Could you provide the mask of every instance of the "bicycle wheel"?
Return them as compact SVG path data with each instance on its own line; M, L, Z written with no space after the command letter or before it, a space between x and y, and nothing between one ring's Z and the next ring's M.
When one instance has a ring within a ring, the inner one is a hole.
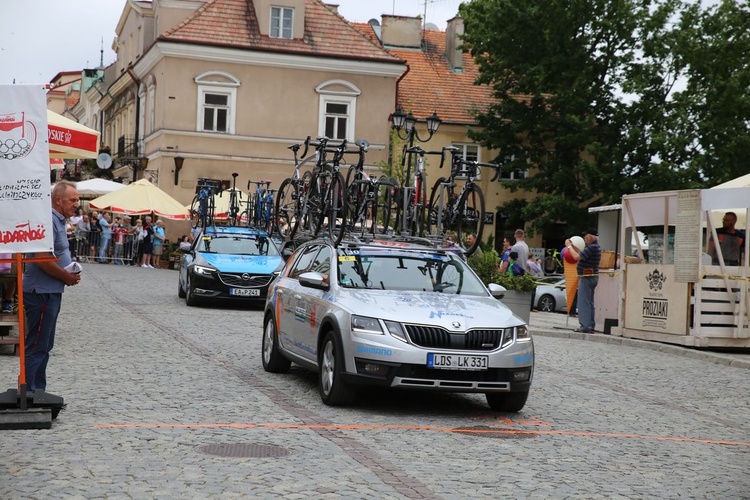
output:
M279 234L285 238L292 235L298 213L298 204L299 194L297 186L291 178L287 178L282 183L277 194L273 218L277 226Z
M453 196L453 188L446 185L447 179L442 177L437 180L432 189L430 196L429 206L427 216L427 233L431 235L437 235L444 236L447 234L450 223L450 203Z
M345 232L346 227L345 220L347 201L347 190L342 173L337 172L332 177L329 191L330 195L327 214L329 235L334 246L337 246L341 241Z
M417 185L415 191L416 195L413 195L409 201L409 208L407 212L408 222L407 227L411 236L423 236L425 225L425 212L427 201L426 193L425 176L420 174L417 180Z
M554 257L551 255L547 255L549 256L546 256L543 263L544 271L547 274L554 274L557 269L557 264L555 261Z
M435 286L436 291L441 292L457 294L461 293L463 282L463 270L460 265L453 261L447 261L438 274Z
M475 243L471 246L466 248L466 252L467 256L472 255L478 246L481 239L484 223L484 218L483 216L485 207L483 194L480 188L475 185L470 185L463 193L456 207L455 224L458 240L463 243L465 235L472 233L476 235Z
M347 184L346 195L347 200L346 207L346 214L343 221L348 231L364 234L367 228L367 202L369 182L363 172L355 172L350 168L348 174L349 179Z
M326 209L328 200L331 177L329 172L323 172L318 174L314 174L311 181L306 202L307 208L307 216L308 228L312 236L317 236L323 226L327 210Z
M387 234L389 230L396 229L399 208L398 203L398 187L395 180L383 175L377 182L374 187L374 192L372 198L372 233Z

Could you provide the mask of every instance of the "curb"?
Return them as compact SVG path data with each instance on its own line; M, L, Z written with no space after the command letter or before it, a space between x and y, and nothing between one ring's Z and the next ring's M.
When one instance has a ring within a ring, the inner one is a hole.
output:
M750 355L745 359L737 359L729 355L725 355L721 353L702 351L693 348L644 340L627 338L596 333L592 334L567 331L558 331L547 329L538 329L530 328L532 335L545 337L560 338L588 341L652 350L678 356L710 362L716 364L737 368L750 369Z

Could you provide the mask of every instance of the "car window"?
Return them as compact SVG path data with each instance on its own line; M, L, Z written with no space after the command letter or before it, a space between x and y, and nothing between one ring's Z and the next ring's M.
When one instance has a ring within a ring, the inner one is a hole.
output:
M226 254L247 255L256 256L267 255L274 256L278 255L278 250L275 245L271 243L267 237L261 236L260 237L241 235L218 235L216 236L204 235L197 244L197 250L203 252L209 253Z
M356 250L342 249L338 255L338 281L341 286L349 288L367 288L387 290L406 290L471 295L487 295L486 288L461 259L452 254L441 254L425 252L407 252L373 249Z
M290 271L288 276L296 279L302 274L309 271L311 269L320 250L319 246L312 245L302 250L301 254L297 257Z

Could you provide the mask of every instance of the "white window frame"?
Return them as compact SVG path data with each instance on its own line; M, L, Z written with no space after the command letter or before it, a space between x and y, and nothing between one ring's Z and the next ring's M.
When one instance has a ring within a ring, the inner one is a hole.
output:
M316 88L316 92L320 95L319 110L319 122L318 135L321 136L325 135L326 126L327 108L327 104L344 104L348 106L346 131L345 138L352 143L355 139L355 131L356 111L357 97L361 94L361 90L351 83L344 80L330 80L320 84Z
M152 134L155 130L155 121L156 117L155 102L155 86L153 83L148 86L147 92L148 106L147 104L148 121L147 128L148 134Z
M197 93L197 103L196 130L200 132L205 132L235 135L235 127L237 111L237 89L241 82L228 73L214 71L202 74L195 78L195 82L198 84ZM227 103L227 131L208 130L204 129L205 94L211 94L224 95L228 96ZM219 75L231 81L229 82L210 81L208 78L212 75Z
M467 159L467 148L476 148L476 161L481 162L481 149L479 145L475 143L453 143L452 146L457 148L461 150L461 154L462 158ZM466 179L467 177L465 174L466 169L464 165L461 172L455 177L458 179ZM481 180L481 166L477 170L477 174L475 180Z
M503 181L516 180L522 179L526 177L526 172L518 170L514 170L508 173L502 172L498 178L499 181ZM507 158L510 163L515 160L515 155L511 155Z
M290 7L274 6L270 7L269 26L269 37L273 38L292 39L294 38L294 8ZM285 36L287 30L284 26L285 15L289 13L290 26L288 28L288 36ZM278 11L278 26L274 26L274 11ZM278 30L276 34L274 34L274 30Z

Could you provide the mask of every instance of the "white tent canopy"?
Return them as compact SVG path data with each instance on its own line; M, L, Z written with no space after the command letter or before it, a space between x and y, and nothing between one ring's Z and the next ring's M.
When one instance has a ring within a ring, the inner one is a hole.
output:
M76 185L80 196L100 196L124 188L125 185L105 179L95 178L79 182Z

